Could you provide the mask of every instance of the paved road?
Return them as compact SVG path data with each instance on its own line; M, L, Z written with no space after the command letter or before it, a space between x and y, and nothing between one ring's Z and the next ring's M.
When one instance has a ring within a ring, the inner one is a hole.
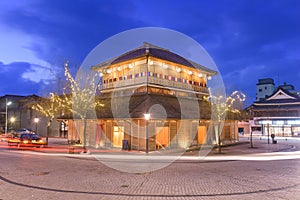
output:
M288 140L283 144L285 140L281 141L281 146L271 146L266 144L264 139L256 139L256 149L250 149L247 144L224 148L222 156L213 151L211 152L207 160L194 160L196 151L187 153L183 158L162 169L153 172L136 174L121 172L110 168L88 155L77 155L42 153L28 151L4 149L0 150L0 199L6 200L17 199L110 199L256 199L300 199L300 157L291 157L283 160L283 156L299 155L298 148L299 140ZM219 159L220 157L234 156L242 158L249 155L266 158L248 161L241 159ZM279 159L269 160L270 155L284 155ZM143 163L145 165L154 165L153 161Z

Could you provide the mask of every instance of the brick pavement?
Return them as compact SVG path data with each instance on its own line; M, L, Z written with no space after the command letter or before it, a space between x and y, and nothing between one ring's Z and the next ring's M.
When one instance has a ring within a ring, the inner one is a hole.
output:
M0 180L0 199L102 199L251 199L255 198L262 199L295 199L300 193L300 182L298 177L300 176L299 164L299 160L280 161L254 162L237 161L231 162L190 162L184 163L176 162L165 168L154 172L139 174L133 174L125 173L111 169L92 159L78 159L62 157L49 157L46 165L45 158L38 156L30 158L32 162L28 163L26 159L16 157L13 164L6 164L5 169L1 164L0 171L0 176L7 178ZM6 170L7 167L14 172L12 173Z
M78 157L35 155L20 152L16 154L9 151L0 151L0 199L6 200L17 199L102 199L226 199L297 199L300 193L300 159L268 161L224 161L212 162L190 161L178 161L162 169L153 172L138 174L131 174L114 170L87 156ZM232 146L222 148L223 156L240 154L261 153L275 151L284 151L298 150L297 142L284 139L277 144L266 144L266 140L257 138L254 143L255 149L249 148L249 143ZM212 157L216 155L216 149L209 153ZM195 151L187 153L192 155ZM66 144L54 144L61 146ZM149 161L149 165L154 164Z

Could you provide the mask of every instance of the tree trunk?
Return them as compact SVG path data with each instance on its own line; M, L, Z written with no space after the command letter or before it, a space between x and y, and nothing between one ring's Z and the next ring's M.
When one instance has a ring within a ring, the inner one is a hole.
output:
M52 120L49 120L47 127L46 140L46 146L48 146L48 142L50 130L50 127Z
M253 134L252 136L252 130L250 130L250 144L252 149L253 147L253 136L252 138Z
M84 140L83 143L83 149L85 154L87 152L86 147L86 119L84 119L84 128L83 133L84 131L83 136L84 137L83 140Z
M222 122L218 122L218 126L219 140L219 153L221 153L221 136L220 123Z

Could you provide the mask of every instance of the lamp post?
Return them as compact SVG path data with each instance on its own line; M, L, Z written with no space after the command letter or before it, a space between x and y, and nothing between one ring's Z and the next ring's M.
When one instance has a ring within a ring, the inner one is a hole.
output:
M145 112L144 117L146 121L146 154L148 154L148 122L150 118L150 113L146 113Z
M253 136L252 127L250 127L250 145L252 149L253 147Z
M267 123L267 133L268 141L268 145L270 143L269 140L269 123Z
M35 132L37 135L37 125L39 121L39 118L37 117L34 118L35 126Z
M7 134L7 130L8 120L8 106L12 104L12 102L11 101L7 101L7 97L6 100L6 119L5 130L5 134Z

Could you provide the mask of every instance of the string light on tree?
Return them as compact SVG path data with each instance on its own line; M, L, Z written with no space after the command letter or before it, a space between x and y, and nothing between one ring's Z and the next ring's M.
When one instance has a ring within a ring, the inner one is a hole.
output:
M55 117L60 115L65 112L69 113L73 113L73 115L78 116L86 122L87 114L96 108L104 107L103 103L94 100L94 94L98 88L98 85L94 83L97 77L99 76L95 73L90 72L84 82L80 78L77 82L72 76L68 66L69 61L66 61L64 65L64 73L66 80L66 85L63 89L63 94L59 95L54 93L50 93L48 98L43 99L39 102L33 105L31 108L41 113L49 119L48 128L49 129L51 123ZM46 143L48 142L49 130L47 131ZM85 137L83 140L85 148ZM84 138L86 133L84 131Z
M212 95L205 97L204 98L204 99L212 104L212 113L214 113L214 115L213 116L217 119L211 119L217 122L216 128L215 129L216 133L216 137L217 143L219 147L219 152L221 152L221 137L220 139L221 133L221 125L226 116L227 111L228 112L235 113L240 113L242 102L246 100L246 96L244 93L237 91L233 91L232 94L227 97L221 96L223 95L217 96ZM209 93L211 94L210 90Z

